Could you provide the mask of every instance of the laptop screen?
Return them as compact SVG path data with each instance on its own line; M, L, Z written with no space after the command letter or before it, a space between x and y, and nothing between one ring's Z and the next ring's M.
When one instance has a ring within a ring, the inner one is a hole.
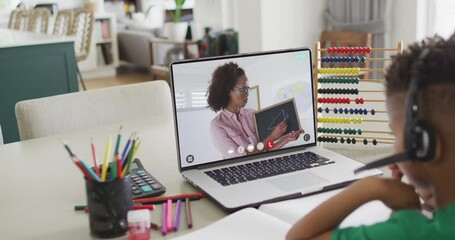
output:
M171 65L172 83L176 121L176 135L181 169L221 161L227 161L253 155L259 156L265 153L315 144L315 122L313 98L312 65L310 49L293 49L283 51L265 52L250 54L176 62Z

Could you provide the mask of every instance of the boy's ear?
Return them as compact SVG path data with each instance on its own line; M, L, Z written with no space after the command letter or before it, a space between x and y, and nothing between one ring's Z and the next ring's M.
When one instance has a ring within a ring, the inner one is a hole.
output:
M435 141L436 139L435 147L435 151L434 156L429 163L432 164L439 164L441 162L442 158L441 159L442 153L442 139L439 134L435 131Z

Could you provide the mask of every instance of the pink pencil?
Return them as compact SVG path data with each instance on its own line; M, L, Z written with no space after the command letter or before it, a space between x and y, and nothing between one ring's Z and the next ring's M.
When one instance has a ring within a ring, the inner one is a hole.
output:
M101 176L97 161L96 155L95 146L93 142L93 138L91 138L91 147L94 164L94 168L95 172L98 176Z
M173 217L172 210L172 201L173 200L169 199L167 201L167 221L166 223L167 227L167 231L170 232L172 231L173 224L172 223L172 215Z

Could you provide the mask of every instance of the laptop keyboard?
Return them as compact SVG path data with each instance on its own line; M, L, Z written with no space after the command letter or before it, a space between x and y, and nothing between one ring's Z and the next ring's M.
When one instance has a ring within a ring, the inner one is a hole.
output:
M335 162L311 152L304 152L296 154L263 160L261 161L244 164L203 172L219 183L224 186L232 185L238 183L260 179L278 175L312 168L327 165Z

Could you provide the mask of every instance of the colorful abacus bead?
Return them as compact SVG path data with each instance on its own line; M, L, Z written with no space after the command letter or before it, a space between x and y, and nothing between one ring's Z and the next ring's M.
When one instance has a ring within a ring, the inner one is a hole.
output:
M368 140L366 139L363 140L364 145L367 145L368 144Z
M378 143L376 139L373 139L372 143L374 144L372 145L377 145L377 143Z

